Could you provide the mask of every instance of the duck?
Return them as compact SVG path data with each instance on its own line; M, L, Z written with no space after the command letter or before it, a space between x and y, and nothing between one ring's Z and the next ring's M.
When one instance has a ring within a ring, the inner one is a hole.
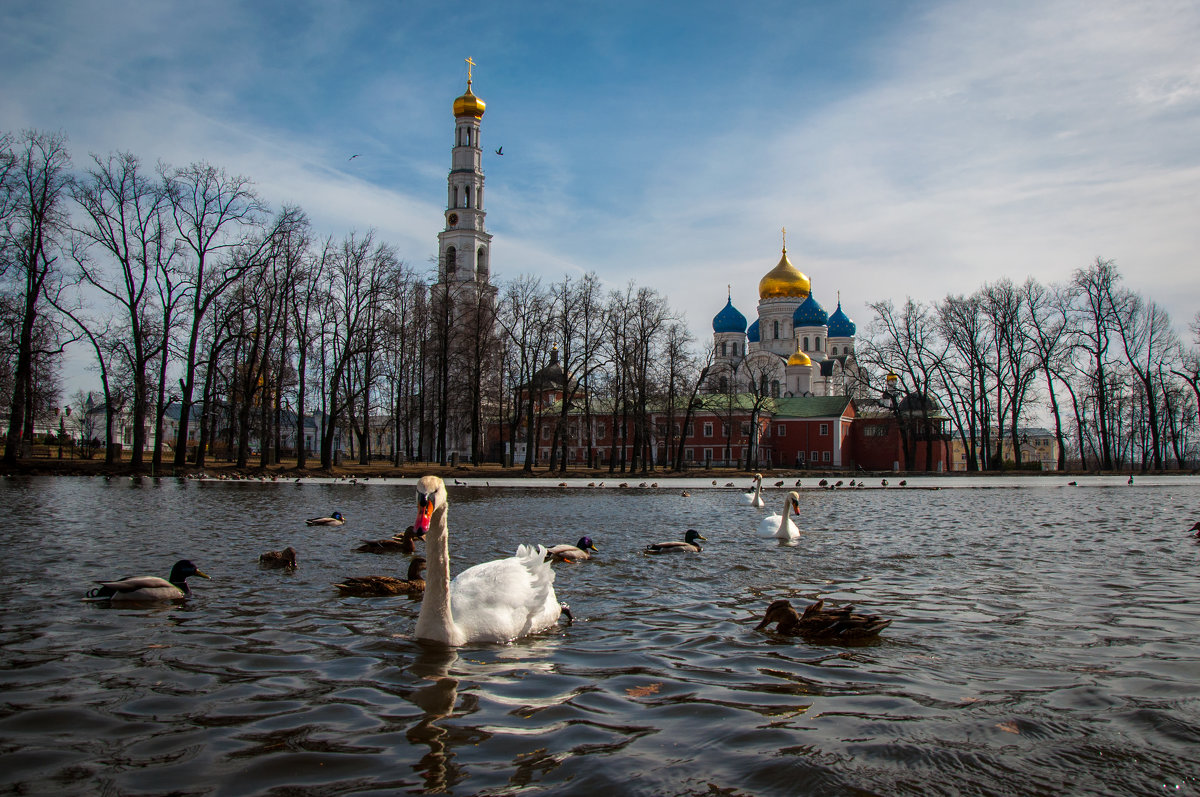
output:
M336 511L329 516L311 518L306 520L306 525L311 526L320 526L339 527L344 525L346 521L345 517L340 512Z
M893 621L876 615L854 614L854 606L850 605L835 609L824 609L824 600L819 600L807 607L802 614L797 612L787 600L779 599L769 605L761 622L754 629L762 630L772 623L777 623L775 633L793 636L802 636L812 640L833 641L863 640L875 637Z
M99 581L100 587L94 588L86 594L85 599L94 601L129 602L159 602L183 600L192 594L186 579L192 576L197 576L207 579L211 578L201 571L189 560L179 560L173 567L167 579L151 576L124 577L114 581Z
M575 546L564 544L556 545L547 549L547 556L549 560L560 562L579 562L589 560L591 555L588 551L599 552L590 537L584 535Z
M385 576L348 577L334 586L344 595L358 597L379 597L406 594L417 598L425 591L426 583L420 574L426 567L426 560L422 557L414 557L410 562L406 580Z
M1198 539L1200 539L1200 522L1197 522L1188 530L1196 532L1194 536Z
M460 646L472 642L507 642L546 630L556 624L563 611L554 590L555 573L542 545L519 545L514 556L482 563L464 570L451 581L447 515L448 499L445 484L440 477L431 475L420 478L416 487L418 516L414 526L417 533L428 533L425 556L429 559L424 597L415 628L416 638L452 646Z
M786 497L782 514L776 514L768 516L761 521L758 528L758 536L782 539L791 539L799 536L799 530L795 523L788 517L789 510L799 516L799 494L795 491L790 491Z
M688 529L685 534L684 541L670 541L654 543L646 546L645 552L655 554L665 553L698 552L702 550L696 541L708 541L696 529Z
M762 477L761 473L754 473L754 485L752 488L752 492L748 492L745 497L747 502L754 507L764 507L765 503L762 497Z
M379 554L394 553L413 554L416 550L415 543L419 538L415 533L413 526L408 526L404 532L396 534L391 538L372 540L361 540L362 544L355 549L358 552Z
M297 568L297 551L290 546L282 550L266 552L260 555L259 562L261 566L271 568L278 568L293 569Z

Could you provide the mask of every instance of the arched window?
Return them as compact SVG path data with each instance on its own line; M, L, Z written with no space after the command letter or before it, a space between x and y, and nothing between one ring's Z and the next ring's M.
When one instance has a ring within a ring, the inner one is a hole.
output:
M455 247L450 247L446 250L445 261L446 278L451 278L455 275L457 264L457 255Z
M487 260L487 250L481 246L477 252L477 278L482 281L487 281L489 277L489 268Z
M722 392L726 392L728 389L728 381L726 377L722 376L719 380L719 390Z
M721 355L722 357L726 356L727 352L726 350L727 344L723 340L720 347L721 351Z
M470 186L466 186L464 190L465 190L465 202L464 207L469 208L471 207L471 190Z
M780 329L778 321L773 321L773 335L774 339L779 339L780 335Z
M837 348L835 345L832 349L831 354L836 357L838 354Z
M766 395L768 388L768 379L765 374L760 377L760 391L759 391L761 395Z
M803 351L809 351L809 339L806 335L802 340L803 345L802 348Z
M771 396L777 398L780 396L780 384L778 380L773 380L771 383Z
M735 342L732 345L732 352L734 356L739 356L739 344Z
M814 340L814 350L821 351L821 338L817 336Z

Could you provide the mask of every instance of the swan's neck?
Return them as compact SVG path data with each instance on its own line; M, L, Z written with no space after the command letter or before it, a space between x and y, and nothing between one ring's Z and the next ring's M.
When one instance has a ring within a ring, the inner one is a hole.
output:
M756 480L755 498L757 502L757 500L761 500L762 484L761 480Z
M445 504L433 510L426 548L426 588L416 626L416 637L423 639L428 639L448 644L457 644L458 630L454 623L449 594L450 570L446 513Z
M788 515L791 505L790 495L785 501L785 504L781 516L779 527L779 532L784 532L787 527L788 521Z

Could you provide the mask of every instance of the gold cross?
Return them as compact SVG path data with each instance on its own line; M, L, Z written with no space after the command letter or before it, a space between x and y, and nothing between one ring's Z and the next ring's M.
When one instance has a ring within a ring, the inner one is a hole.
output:
M472 69L475 63L470 56L464 60L468 65L468 82L470 83L472 79Z
M786 252L786 227L782 227L781 230L783 238L783 251Z

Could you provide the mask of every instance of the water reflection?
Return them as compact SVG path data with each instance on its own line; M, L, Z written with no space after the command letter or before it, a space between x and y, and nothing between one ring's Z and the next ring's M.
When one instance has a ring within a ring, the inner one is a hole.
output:
M428 746L429 750L416 765L416 770L422 774L425 791L442 792L466 778L462 768L454 762L454 754L450 748L449 731L439 725L438 721L452 716L458 694L459 680L450 676L450 667L459 660L456 650L447 646L419 641L417 654L409 666L412 674L431 683L410 692L408 698L425 712L424 716L406 732L411 743Z

